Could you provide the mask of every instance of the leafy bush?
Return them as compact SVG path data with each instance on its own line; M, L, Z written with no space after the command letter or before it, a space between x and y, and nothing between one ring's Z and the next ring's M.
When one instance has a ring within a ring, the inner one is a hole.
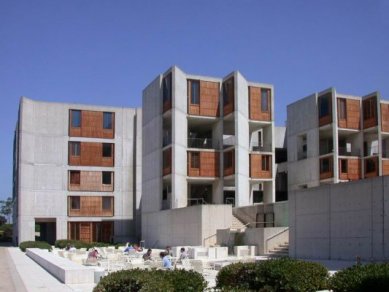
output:
M330 287L334 292L341 291L389 291L389 263L385 263L381 264L355 265L351 267L338 272L330 279Z
M24 252L25 252L27 248L35 248L46 249L50 251L51 251L51 247L52 248L50 244L46 242L42 241L26 241L20 243L19 248Z
M218 274L216 280L217 288L221 289L225 291L235 290L288 291L315 291L327 288L328 274L327 269L320 264L302 261L286 258L272 260L263 261L256 263L240 263L232 264L222 268Z
M73 246L78 249L81 248L86 248L88 249L94 247L106 247L112 245L108 243L97 242L93 242L89 243L77 240L68 240L62 239L64 240L56 240L55 245L55 247L60 248L62 249L67 247L68 244Z
M97 286L92 290L95 292L104 292L108 291L112 292L131 291L173 291L177 292L192 291L204 291L207 285L202 275L194 271L178 270L169 271L161 270L146 270L135 269L131 270L125 270L112 273L101 279Z

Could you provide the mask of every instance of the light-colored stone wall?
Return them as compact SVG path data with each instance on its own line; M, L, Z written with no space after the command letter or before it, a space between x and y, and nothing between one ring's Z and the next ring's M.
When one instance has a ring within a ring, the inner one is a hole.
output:
M389 177L379 177L352 182L328 185L310 189L289 191L289 209L290 241L289 252L291 257L302 258L344 260L355 260L355 256L359 256L364 260L385 260L389 259L389 210Z

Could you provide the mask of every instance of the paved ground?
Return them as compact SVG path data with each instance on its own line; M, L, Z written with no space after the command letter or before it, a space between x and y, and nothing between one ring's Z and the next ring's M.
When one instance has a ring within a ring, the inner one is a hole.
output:
M10 292L14 291L23 292L27 291L17 271L15 266L12 261L8 252L7 244L2 243L0 247L0 291L5 291Z

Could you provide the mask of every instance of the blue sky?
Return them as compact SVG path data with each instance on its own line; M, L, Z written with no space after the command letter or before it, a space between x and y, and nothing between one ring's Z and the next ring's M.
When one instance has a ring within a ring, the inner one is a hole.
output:
M385 99L389 99L389 1L383 0L360 1L356 0L342 1L259 0L149 1L50 0L18 1L1 1L0 8L0 96L1 100L0 147L0 199L11 196L12 184L12 149L13 133L17 117L19 97L23 95L38 100L132 107L140 107L142 90L158 74L172 65L177 65L188 73L221 77L237 69L249 80L274 84L275 88L275 112L277 125L283 125L286 119L286 105L311 93L333 86L340 92L356 95L362 95L378 90Z

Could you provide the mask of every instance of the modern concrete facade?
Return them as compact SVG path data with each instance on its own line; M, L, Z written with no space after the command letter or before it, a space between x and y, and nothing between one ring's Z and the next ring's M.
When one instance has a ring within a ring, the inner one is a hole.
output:
M350 181L389 174L389 104L385 101L381 101L380 94L376 92L360 97L352 96L338 93L333 87L318 93L315 93L292 104L288 105L287 112L288 184L290 190L318 186L325 183L334 183Z
M57 239L78 239L86 241L101 241L122 242L141 235L135 222L140 219L141 173L141 110L137 109L90 106L74 104L51 103L36 101L23 97L20 102L19 116L15 133L14 152L14 218L15 226L14 239L16 243L29 240L35 240L35 236L52 243ZM40 233L36 234L36 225L40 225Z
M289 256L299 258L342 260L355 260L358 255L364 261L388 261L389 255L389 176L384 176L338 184L332 184L301 190L289 191Z
M273 85L249 82L238 72L234 72L223 78L215 78L188 74L176 67L172 67L149 84L143 92L143 133L148 133L143 136L142 235L146 241L156 242L153 226L160 222L156 215L164 210L171 211L180 208L187 208L194 205L217 205L230 204L236 207L252 205L256 203L271 203L275 201L275 176L276 172L274 154L275 144L274 131L274 90ZM214 234L218 228L230 228L231 216L229 218L215 227ZM183 212L180 222L195 223L187 221ZM205 222L211 222L212 214Z

